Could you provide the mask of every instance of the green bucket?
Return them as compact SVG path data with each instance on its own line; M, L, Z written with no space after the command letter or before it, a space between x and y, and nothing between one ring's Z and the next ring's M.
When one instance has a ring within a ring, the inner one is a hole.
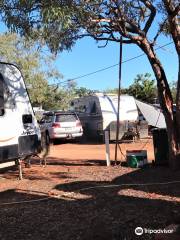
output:
M132 168L136 168L144 166L146 163L147 165L147 151L127 151L126 153L127 161L127 165Z
M132 168L137 168L138 166L138 161L135 155L130 155L132 156L128 156L127 159L128 166Z

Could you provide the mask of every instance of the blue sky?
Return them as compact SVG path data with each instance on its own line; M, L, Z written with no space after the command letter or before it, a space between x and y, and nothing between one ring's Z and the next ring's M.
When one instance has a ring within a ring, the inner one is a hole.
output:
M77 42L77 43L73 48L71 52L66 52L60 53L56 62L56 65L61 73L64 75L64 80L76 78L76 77L119 63L119 44L115 43L109 43L109 45L104 48L98 48L101 43L96 43L93 39L87 38L89 39L83 39ZM79 87L86 87L86 88L102 90L114 88L118 86L118 66L107 70L76 80ZM152 78L155 78L153 72L149 63L145 55L142 57L134 60L123 64L122 67L122 86L125 87L129 86L133 81L137 74L145 73L147 72L152 74ZM161 61L164 67L169 81L177 81L178 65L178 60L176 52L173 44L157 51L157 54ZM123 61L136 56L142 54L142 52L137 46L133 45L123 45ZM172 41L170 38L162 37L159 40L157 47L163 45Z
M58 70L63 74L64 78L62 81L75 78L79 76L87 74L98 70L104 68L111 66L119 62L119 43L109 43L106 47L102 48L97 47L104 45L101 42L97 43L93 39L89 38L85 38L78 41L71 51L65 51L58 54L55 64ZM112 68L87 77L81 78L76 81L78 87L85 87L94 90L103 90L115 88L118 86L118 66ZM153 72L149 63L145 55L142 57L129 62L122 65L122 87L126 87L130 85L133 81L137 74L142 74L147 72L152 74L152 78L155 78ZM178 60L176 52L173 43L163 49L158 50L157 54L163 65L165 69L167 77L169 82L176 81L178 74ZM134 57L138 55L142 54L142 52L137 46L133 45L123 45L123 61ZM169 37L160 36L157 47L163 45L172 41ZM1 21L0 32L4 32L7 30Z

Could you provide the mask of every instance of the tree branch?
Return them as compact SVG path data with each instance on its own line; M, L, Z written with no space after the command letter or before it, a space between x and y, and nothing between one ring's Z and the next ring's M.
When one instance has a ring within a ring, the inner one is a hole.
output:
M162 24L161 24L159 29L156 35L153 40L152 45L154 45L157 39L163 30L164 27L168 19L166 18Z
M173 15L174 18L175 16L180 14L180 5L179 5L175 7L177 8L174 9L172 16Z
M166 8L167 13L171 15L173 11L173 9L171 1L167 0L163 0L165 8Z
M147 33L153 22L156 15L156 9L150 1L144 0L140 0L150 11L151 12L149 17L147 21L143 30L146 34L147 34Z
M77 37L81 38L86 37L91 37L95 39L97 41L110 41L117 42L121 42L120 37L119 39L112 37L114 36L108 37L99 37L91 33L87 33L89 34L82 34ZM124 39L122 42L122 43L129 44L135 43L135 41L128 39ZM124 37L126 37L125 35Z
M103 48L107 46L109 41L110 40L106 40L105 44L101 46L98 46L98 48Z
M123 27L124 32L126 31L130 32L134 34L134 33L144 37L144 32L142 31L141 30L137 25L135 21L131 18L131 19L124 13L126 12L123 12L121 5L120 7L117 1L113 0L113 1L116 6L116 13L114 9L114 14L118 16L116 17L120 19L118 19L120 24L121 24L121 28ZM127 22L129 25L128 27L126 24ZM118 13L120 14L117 14Z

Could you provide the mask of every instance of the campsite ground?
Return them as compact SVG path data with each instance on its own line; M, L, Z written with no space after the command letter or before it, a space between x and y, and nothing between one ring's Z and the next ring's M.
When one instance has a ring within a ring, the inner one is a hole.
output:
M16 169L10 170L0 174L0 239L3 240L43 240L72 240L115 240L154 239L154 235L145 233L139 237L134 234L135 227L140 227L150 229L162 229L171 224L176 224L180 219L180 172L173 172L166 167L155 167L150 164L146 167L141 169L132 169L122 165L106 167L105 156L105 147L103 144L91 143L78 143L69 142L65 143L60 143L51 147L46 167L41 167L37 158L32 159L32 164L31 168L23 168L24 180L18 181L18 173ZM120 144L124 154L126 150L139 149L147 149L149 162L154 159L153 151L152 140L142 141L144 142ZM111 144L111 159L114 159L114 144ZM169 182L169 184L142 185L146 183L162 183ZM118 160L123 160L123 157L118 149ZM175 238L172 233L167 235L173 239ZM166 239L164 235L162 239Z

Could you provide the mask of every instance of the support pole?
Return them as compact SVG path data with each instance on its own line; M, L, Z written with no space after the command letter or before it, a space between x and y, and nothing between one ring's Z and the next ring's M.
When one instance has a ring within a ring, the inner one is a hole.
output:
M122 41L123 39L121 35L120 42L120 51L119 66L119 77L118 92L118 101L117 116L116 132L116 138L115 153L115 164L117 164L117 151L119 139L119 119L120 103L121 87L121 83L122 67L122 45L123 47Z
M22 162L19 158L17 161L19 173L19 180L22 180L23 179L22 172Z
M106 158L107 166L110 166L111 164L110 159L110 155L109 140L109 131L105 131L105 138L106 152Z

